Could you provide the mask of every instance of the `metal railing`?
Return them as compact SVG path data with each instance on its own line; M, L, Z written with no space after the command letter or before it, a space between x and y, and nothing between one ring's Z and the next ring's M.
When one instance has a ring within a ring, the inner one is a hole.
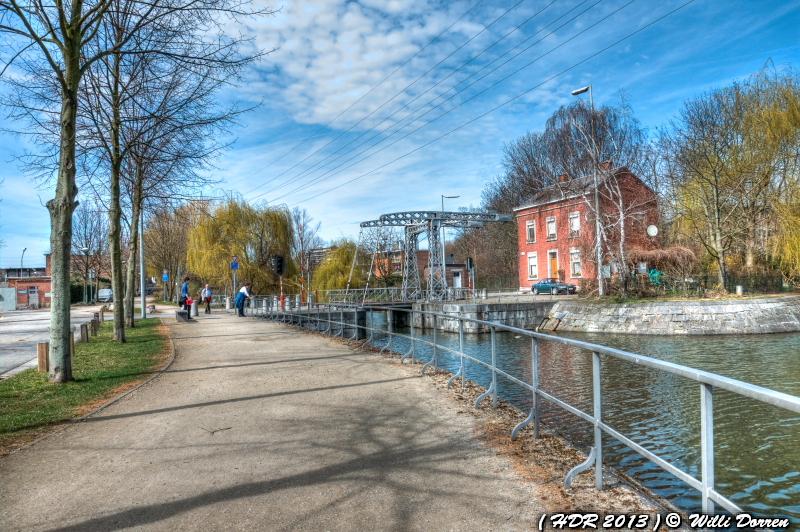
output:
M403 302L408 301L404 296L402 288L396 287L374 287L370 288L357 288L321 291L318 294L320 300L329 303L346 303L360 305L366 304ZM473 299L479 291L467 288L460 288L448 287L446 293L445 301ZM420 290L415 301L425 301L430 299L430 290Z
M533 423L534 438L539 436L540 400L547 401L591 424L593 428L593 444L586 460L569 471L565 477L565 486L569 487L576 475L594 468L596 489L603 488L603 436L609 436L678 478L700 493L703 513L713 513L715 504L734 514L743 510L715 489L714 416L714 390L720 389L800 414L800 397L794 396L709 372L606 346L532 331L488 321L469 318L456 314L404 309L385 309L378 307L327 304L304 310L280 310L272 298L255 298L248 314L343 338L349 329L351 341L360 338L374 345L376 333L389 336L381 351L391 350L393 338L404 338L410 341L410 349L401 355L401 360L414 359L418 343L432 347L432 357L422 368L422 372L439 366L438 351L448 352L459 358L459 368L447 382L449 388L459 377L463 388L465 381L465 363L470 362L484 367L491 372L491 384L475 401L476 408L489 397L494 407L498 403L497 376L502 376L531 392L532 407L527 417L514 427L510 436L514 440L522 429ZM700 479L696 478L631 439L603 421L601 376L603 357L610 357L637 365L679 376L699 384L700 420ZM539 376L540 342L551 342L577 348L592 353L592 412L586 412L542 389ZM505 331L530 338L531 383L499 369L496 362L496 331ZM464 352L464 325L466 321L487 327L490 331L491 361L486 362ZM458 320L458 350L437 343L437 332L441 320ZM387 328L359 324L358 313L365 311L387 312ZM409 335L393 331L393 316L395 312L408 313ZM432 339L427 339L416 334L415 316L432 322Z

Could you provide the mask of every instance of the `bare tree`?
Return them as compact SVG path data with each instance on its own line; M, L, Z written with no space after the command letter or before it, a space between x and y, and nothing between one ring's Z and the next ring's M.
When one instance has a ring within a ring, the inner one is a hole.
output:
M374 227L363 230L361 240L365 258L369 257L371 268L370 272L372 277L371 284L377 284L386 287L396 286L402 277L402 257L401 252L403 239L396 227Z
M112 65L112 86L120 88L114 81L121 56L133 53L170 55L176 50L172 45L195 41L202 44L193 55L177 55L186 66L202 60L208 48L229 49L232 41L224 37L223 20L256 13L239 0L156 0L152 1L74 0L68 2L20 4L17 0L0 0L0 31L9 39L2 73L16 62L28 75L28 79L36 80L37 75L46 73L46 81L57 87L58 140L55 197L47 203L51 219L52 281L53 289L50 330L50 378L54 383L71 380L70 326L70 251L72 236L72 214L76 206L76 132L83 77L100 60ZM160 42L158 47L144 49L134 46L133 39L148 27L167 26L179 24L183 32L173 32L174 40ZM46 117L53 115L54 109L31 106L25 112L36 127L45 127ZM119 209L113 200L110 205L111 235L118 237ZM112 245L112 269L119 280L121 267L116 240ZM119 147L115 140L112 144L113 164L119 167ZM117 186L112 181L111 196L117 196ZM114 120L113 127L118 128L119 122ZM114 317L120 322L121 312ZM110 29L111 35L101 36Z
M311 287L311 250L321 247L323 242L318 235L321 224L315 221L304 208L295 207L291 212L291 217L294 236L292 247L293 260L298 266L301 284L306 292ZM303 294L304 300L307 294Z
M74 213L72 247L73 266L77 268L84 285L88 284L91 278L91 273L94 272L95 279L99 277L101 269L100 259L107 248L105 244L107 235L106 218L106 212L97 205L84 201L76 209Z

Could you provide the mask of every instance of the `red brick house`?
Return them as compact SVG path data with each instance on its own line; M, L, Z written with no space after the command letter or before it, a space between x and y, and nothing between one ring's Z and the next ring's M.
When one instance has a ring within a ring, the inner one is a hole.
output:
M529 291L534 283L545 278L557 278L562 281L580 286L596 280L597 273L594 247L595 237L595 221L593 213L593 176L571 179L567 176L561 176L557 184L543 189L532 197L529 203L513 209L518 233L518 274L520 291ZM617 256L620 238L623 233L627 249L650 249L656 245L646 234L647 225L657 224L659 217L655 192L625 167L610 170L608 162L599 178L600 210L607 237L603 250L604 262L613 275L617 268L610 257Z
M16 289L16 308L31 308L49 307L51 300L50 296L52 283L51 278L51 265L50 254L45 254L45 267L25 268L8 268L2 273L8 287Z

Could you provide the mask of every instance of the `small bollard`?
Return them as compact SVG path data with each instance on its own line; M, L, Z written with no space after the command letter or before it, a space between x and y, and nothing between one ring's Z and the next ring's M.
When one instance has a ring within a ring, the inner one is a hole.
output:
M70 330L71 330L70 341L70 356L73 357L75 356L75 328L73 325Z
M84 323L80 324L80 341L83 342L89 342L89 330L88 325L87 323Z
M38 372L49 372L49 342L41 342L37 344L37 368Z
M739 296L743 296L743 286L741 285L736 285L735 290L736 295Z
M231 309L230 302L230 297L225 296L225 310L228 311Z
M104 321L104 310L101 308L100 312L98 313L99 315L99 319L100 323L103 323Z
M90 323L90 327L91 335L96 337L99 331L99 320L97 319L93 319Z
M197 317L199 316L198 305L198 301L194 300L192 301L191 310L191 314L189 314L193 317Z

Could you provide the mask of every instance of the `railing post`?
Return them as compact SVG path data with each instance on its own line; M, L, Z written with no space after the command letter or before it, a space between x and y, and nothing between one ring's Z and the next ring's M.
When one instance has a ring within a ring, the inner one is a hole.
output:
M461 388L462 394L465 387L465 383L464 350L464 321L462 317L460 311L458 316L459 322L459 342L460 364Z
M432 361L434 368L438 368L438 359L437 336L437 315L433 314L433 352Z
M539 386L539 360L540 356L539 349L539 341L536 337L532 338L531 353L532 389L532 410L534 417L534 437L538 439L540 431L540 412L537 394Z
M701 403L700 407L701 423L701 478L702 490L701 494L702 510L703 513L710 514L714 512L714 502L710 499L709 494L714 487L715 482L714 449L713 406L713 386L701 382Z
M497 385L496 362L496 329L493 325L490 332L491 340L491 354L492 376L492 406L496 407L498 401L497 392Z
M414 317L414 311L412 306L410 320L411 349L410 351L412 362L413 362L415 354L415 340Z
M595 483L596 489L601 490L603 487L603 477L602 466L603 462L602 441L602 432L600 425L602 418L601 370L601 361L599 353L593 352L592 357L593 393L594 440L595 452Z

